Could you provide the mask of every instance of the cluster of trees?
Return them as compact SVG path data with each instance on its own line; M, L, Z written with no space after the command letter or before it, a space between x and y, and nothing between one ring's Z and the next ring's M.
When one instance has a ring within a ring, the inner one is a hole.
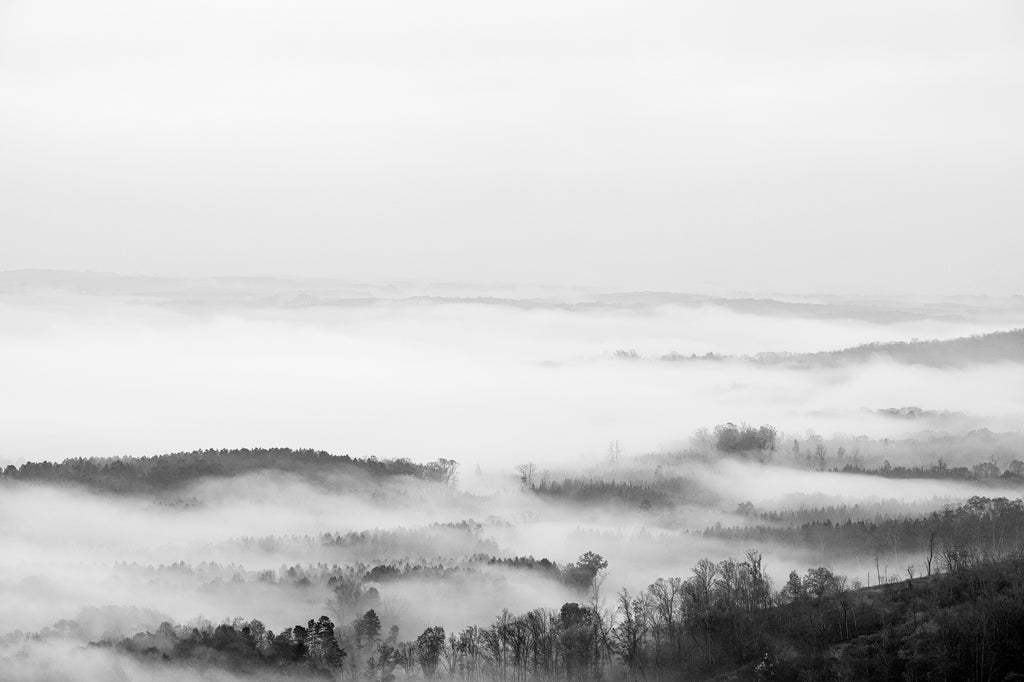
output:
M375 584L421 578L479 581L498 569L525 571L585 592L599 568L593 569L594 562L584 554L577 562L565 564L531 556L500 556L495 540L482 535L479 524L472 521L430 524L421 528L326 534L320 536L245 538L232 541L228 549L239 547L294 554L306 551L321 558L324 548L337 548L347 561L343 564L323 561L282 565L277 569L249 570L240 565L211 562L146 565L123 562L118 564L118 570L149 582L177 582L185 576L197 583L215 587L221 584L261 583L283 587L327 589L334 594L343 612L375 605L380 602Z
M532 556L501 557L478 555L461 561L435 564L407 563L409 562L380 564L368 569L362 576L362 581L380 583L411 577L422 577L451 578L458 575L476 572L479 566L498 567L531 572L585 592L591 588L599 572L606 566L606 562L598 555L589 552L582 555L578 561L562 566L546 558L537 559Z
M915 580L880 595L872 606L876 621L881 620L882 628L851 641L836 662L824 656L806 657L803 668L811 668L815 662L824 674L846 672L848 679L881 680L1019 680L1024 679L1024 606L1024 558L1016 556L999 562L980 562L933 580Z
M888 439L873 442L865 437L828 442L813 433L802 441L796 437L785 449L787 455L782 461L773 459L780 447L778 431L770 425L756 427L727 423L719 425L710 433L702 429L695 434L694 441L706 456L712 452L736 456L761 463L780 462L792 466L821 471L874 475L892 478L924 478L1006 483L1024 482L1024 461L1012 457L1014 452L1019 452L1020 442L1018 434L995 434L985 429L975 430L962 437L942 437L919 440L895 441ZM932 464L894 465L889 460L901 457L919 461L931 459ZM967 465L949 466L948 459L966 460ZM908 410L920 412L919 408L900 408L900 412ZM1000 467L1000 461L1008 463Z
M940 561L949 567L959 561L957 557L970 552L992 557L999 557L1024 550L1024 500L975 496L962 505L952 506L919 517L834 521L830 519L783 526L764 524L730 527L718 525L705 529L705 536L764 545L788 545L816 550L823 564L851 557L882 557L883 561L901 572L909 557L925 557L925 571L930 573Z
M969 467L949 467L943 459L930 466L894 466L886 459L879 468L867 468L857 465L849 464L831 470L838 472L881 476L888 478L919 478L965 480L979 482L1017 483L1024 482L1024 461L1014 459L1003 470L997 462L981 462Z
M201 562L193 565L182 561L155 566L123 562L117 563L118 569L149 581L169 580L176 581L185 576L207 583L230 581L235 583L256 582L271 584L304 586L313 585L331 585L338 581L381 582L398 578L423 576L446 577L459 573L474 572L480 566L496 565L559 574L558 565L549 560L530 557L496 557L492 555L480 554L456 559L410 559L380 563L357 562L345 565L323 563L283 565L278 569L249 570L235 564L219 564L215 562Z
M237 672L252 673L268 670L291 672L301 671L312 676L333 677L341 672L347 653L338 642L333 622L325 615L316 620L309 620L306 626L298 625L275 633L269 630L258 620L245 621L239 620L214 626L208 624L194 627L178 626L165 622L154 632L140 633L116 642L105 640L91 644L97 647L113 648L156 662L181 662L217 667Z
M410 577L421 577L426 576L444 578L475 572L480 565L532 572L562 583L584 592L591 588L599 572L606 566L606 562L598 555L589 552L582 555L578 561L562 566L546 558L537 559L531 556L500 557L479 555L458 562L445 564L439 563L433 565L402 563L379 564L366 571L362 577L363 581L380 583Z
M811 568L803 576L794 571L780 590L774 590L759 553L751 549L742 560L699 561L687 578L660 579L634 596L622 590L610 607L594 593L588 603L566 603L559 609L538 609L516 616L504 610L489 627L471 626L449 634L440 626L430 626L413 640L402 641L396 626L383 636L381 620L372 609L338 631L327 616L274 634L256 620L195 627L175 627L165 622L156 632L96 643L157 662L177 662L246 671L272 669L318 675L373 681L412 680L677 680L718 678L761 680L1011 680L1024 673L1024 555L1017 554L997 560L978 557L952 567L949 572L865 589L824 567Z
M724 455L760 462L822 471L868 473L894 477L948 478L978 481L993 480L999 476L1002 482L1024 479L1024 463L1019 456L1024 448L1024 434L1017 432L993 432L986 428L976 428L958 435L922 431L917 437L872 439L866 436L837 436L827 439L811 431L804 435L781 434L771 425L753 426L728 422L711 429L700 428L692 435L689 449L676 452L650 453L637 458L638 464L653 464L659 467L711 461ZM902 412L933 414L912 406L893 410L878 410L883 414Z
M883 476L889 478L918 478L1010 483L1024 481L1024 461L1013 459L1003 469L999 464L999 452L1006 452L999 448L985 461L976 462L970 466L949 466L945 457L939 455L932 464L900 465L893 466L888 457L875 457L876 466L867 466L858 447L850 452L841 444L831 450L820 437L814 436L801 446L800 440L794 439L790 451L791 455L789 463L809 469L833 472ZM948 449L949 443L921 443L917 441L899 443L901 449L920 457L922 449ZM886 439L878 443L883 450L891 448L895 443Z
M328 474L360 473L374 477L407 476L450 484L454 483L457 473L457 462L443 458L427 464L415 463L407 459L379 460L374 457L362 459L310 449L259 448L255 449L214 449L168 454L152 457L74 458L58 462L28 462L18 467L9 464L2 472L3 479L73 485L77 485L106 492L141 493L173 490L206 477L228 477L263 471L284 472L305 476L313 480Z
M770 461L776 449L777 433L775 428L769 425L764 425L757 428L746 425L738 426L730 422L714 428L715 447L719 452L747 457L765 463Z
M812 568L801 577L794 571L777 593L757 579L759 556L751 551L744 562L700 562L687 580L660 581L635 597L620 593L613 641L630 679L705 679L728 673L732 679L785 680L1007 680L1024 678L1024 556L1019 553L999 560L974 557L969 561L953 565L950 573L864 589L824 567Z
M436 523L410 528L379 529L344 533L324 533L318 536L269 536L257 537L245 536L220 543L217 547L227 550L255 550L268 553L286 553L292 556L309 554L321 559L326 555L335 554L349 562L375 562L387 558L409 558L418 557L421 562L439 562L450 556L496 555L500 552L497 542L481 533L482 525L471 520L458 522Z
M472 520L466 520L458 522L433 523L418 528L365 531L340 534L325 534L320 537L322 547L344 549L350 555L354 549L360 554L375 559L388 556L408 556L430 557L438 553L438 549L446 549L448 554L476 555L481 554L498 555L499 549L496 541L482 534L482 525Z
M586 551L576 562L568 563L561 567L556 563L544 558L538 560L531 556L500 557L472 557L467 562L447 567L440 564L436 566L415 566L379 565L370 569L359 579L334 577L327 582L337 590L338 586L364 582L383 582L409 576L451 577L458 573L467 573L472 571L474 565L483 564L492 567L503 567L518 570L536 572L543 576L562 583L584 594L593 589L601 571L607 567L607 562L601 555Z
M624 506L646 510L671 509L678 505L699 504L713 504L718 497L693 479L682 477L662 477L652 481L636 482L624 482L595 479L567 478L560 481L543 481L524 485L538 495L552 500L565 501L584 504L607 503L618 503Z
M763 648L763 637L767 623L764 615L776 601L770 578L765 572L761 555L751 549L742 561L730 559L716 564L706 559L699 560L688 578L660 579L635 596L624 590L617 595L617 608L610 629L610 648L626 667L629 678L688 679L732 666L756 658Z
M715 360L715 361L732 359L730 356L713 352L707 352L701 355L694 353L688 355L673 351L660 356L660 360L669 362L701 360Z
M925 516L935 510L936 503L932 500L923 500L905 501L893 499L885 499L847 505L802 506L797 508L774 510L760 510L750 502L745 502L738 505L735 513L749 517L771 525L789 525L828 521L837 519L874 521L879 522L891 517Z
M265 669L320 674L330 677L340 673L345 657L364 680L395 680L396 676L434 678L441 667L450 672L461 666L462 670L484 672L487 652L493 654L492 662L506 672L523 658L521 624L506 611L499 620L500 624L488 629L467 628L457 636L447 637L443 627L431 626L411 642L399 642L397 627L392 626L387 637L381 637L382 625L375 610L371 608L338 633L328 616L275 633L269 630L258 620L176 627L164 622L155 633L145 632L117 641L104 640L93 645L107 647L156 661L198 663L249 672ZM582 592L595 590L598 576L609 564L598 554L587 552L576 562L565 566L560 573L562 579ZM336 600L348 608L366 601L368 594L359 585L343 580L332 582ZM563 607L563 612L572 614L573 637L580 639L584 622L589 622L586 610L574 604ZM516 566L555 565L545 559L537 563L531 558L493 559L493 563ZM582 643L573 644L573 665L582 667L588 659Z

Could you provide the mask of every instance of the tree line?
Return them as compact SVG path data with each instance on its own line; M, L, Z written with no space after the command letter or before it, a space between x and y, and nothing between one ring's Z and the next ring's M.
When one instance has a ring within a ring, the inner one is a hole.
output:
M900 583L860 589L826 567L811 568L803 576L794 571L776 591L758 552L751 550L741 560L699 561L686 578L659 579L637 594L621 591L610 605L594 591L588 601L564 603L559 609L538 609L518 615L503 610L489 626L470 626L449 634L442 626L430 626L413 639L402 640L397 626L386 631L373 608L341 628L326 616L274 633L257 620L189 627L164 624L154 632L94 643L161 664L213 665L244 673L268 670L329 678L390 682L396 680L480 680L512 682L531 680L694 680L725 676L738 680L1012 680L1024 672L1024 554L995 559L978 556L932 577L910 577Z
M767 523L728 527L717 525L704 529L703 536L764 545L782 545L812 549L818 553L823 563L851 557L881 557L892 566L903 567L914 557L924 556L925 572L929 572L939 561L954 565L964 553L975 553L990 557L999 557L1024 550L1024 499L991 498L976 496L961 505L951 506L918 517L835 521L830 519L783 526Z
M684 477L664 477L653 481L635 482L625 482L596 479L568 478L558 481L527 482L521 475L520 479L526 489L539 496L552 500L583 504L600 504L617 503L623 506L645 510L668 510L680 505L696 504L709 505L718 501L718 496L692 479Z
M404 459L353 458L347 455L334 455L323 450L279 448L240 449L211 449L167 454L151 457L71 458L58 462L27 462L19 466L9 465L3 469L1 479L79 486L103 492L126 493L147 493L174 490L206 477L229 477L265 471L290 473L316 480L326 474L346 474L359 473L373 477L407 476L451 485L457 475L457 462L443 458L423 464Z
M661 356L661 360L671 361L715 360L720 361L737 360L766 365L776 365L783 364L801 368L829 367L852 363L862 363L883 358L901 363L922 365L934 367L957 367L975 363L1018 362L1024 360L1024 329L1009 330L946 340L913 340L909 342L874 342L838 350L807 353L777 352L765 352L754 355L733 356L711 352L701 355L694 353L688 355L672 352Z
M379 592L372 585L419 578L452 579L479 574L486 569L496 568L527 572L560 583L583 593L591 588L598 573L604 566L603 559L591 553L585 553L575 562L560 564L549 559L530 556L503 557L481 554L455 559L409 560L380 563L358 563L342 566L335 564L282 565L278 570L248 570L235 564L223 565L209 561L193 566L182 561L157 566L121 563L117 567L153 583L166 579L175 583L183 576L189 576L206 585L254 582L272 585L299 587L325 586L333 592L338 602L350 610L354 606L379 603Z
M926 442L914 441L896 442L885 439L877 443L885 451L894 447L905 456L912 452L916 457L930 452L935 458L933 464L893 465L885 456L873 456L877 466L866 466L860 448L861 439L854 439L853 451L848 451L846 445L833 443L831 448L820 436L812 435L803 442L796 438L784 449L789 452L783 464L812 470L880 476L888 478L921 478L1011 484L1024 482L1024 461L1017 459L1006 461L1013 452L997 435L982 429L956 441L946 438ZM767 464L773 462L780 447L778 432L770 425L754 426L729 423L717 425L711 433L701 430L696 437L718 454ZM966 441L972 441L976 457L980 446L974 441L982 442L993 441L987 461L976 462L970 466L950 466L945 456L957 456L956 445L966 449ZM1008 434L1003 434L1003 440L1011 441ZM1005 466L1000 466L1000 460L1006 462ZM901 408L911 411L918 408Z

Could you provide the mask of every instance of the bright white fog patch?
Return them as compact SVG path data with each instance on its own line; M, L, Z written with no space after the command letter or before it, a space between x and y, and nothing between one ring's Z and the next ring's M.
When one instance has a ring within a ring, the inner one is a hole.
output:
M3 678L11 682L38 682L42 680L59 680L67 682L93 682L97 680L107 680L121 682L239 682L253 679L251 675L237 674L218 668L191 668L177 665L155 666L105 648L89 646L75 639L49 638L41 642L25 641L6 646L0 644L0 664L4 665ZM263 682L285 682L296 677L265 672L258 677Z
M770 423L784 430L886 435L892 424L870 418L862 410L913 404L965 410L1005 428L1016 420L1024 369L987 367L939 370L884 365L814 371L762 368L729 362L697 363L631 362L611 359L612 350L632 347L651 357L667 351L749 353L765 350L814 350L874 340L986 330L989 321L924 321L886 326L848 320L742 315L715 307L642 309L520 309L513 306L395 302L307 309L199 307L197 313L87 297L5 301L0 363L5 381L0 407L8 417L0 444L0 457L8 461L55 459L85 455L150 454L199 448L269 445L313 446L365 456L457 459L465 464L504 467L525 457L564 462L602 451L610 440L621 440L632 453L658 449L683 440L696 429L731 420Z

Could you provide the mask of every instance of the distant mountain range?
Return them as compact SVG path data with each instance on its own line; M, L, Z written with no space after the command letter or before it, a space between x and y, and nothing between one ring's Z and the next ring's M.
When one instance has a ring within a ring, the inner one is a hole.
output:
M231 276L196 278L126 275L100 272L28 269L0 271L0 296L53 291L95 296L118 296L168 304L297 307L365 305L380 301L432 304L501 306L522 309L550 309L584 313L605 310L651 311L666 307L698 308L713 307L743 315L821 319L845 319L884 324L915 320L964 320L978 317L1006 319L1008 326L1024 318L1024 296L948 296L942 297L896 296L890 297L777 295L762 297L739 293L723 296L657 291L600 291L582 288L465 284L446 282L398 282L360 283L332 278L300 277L237 277Z

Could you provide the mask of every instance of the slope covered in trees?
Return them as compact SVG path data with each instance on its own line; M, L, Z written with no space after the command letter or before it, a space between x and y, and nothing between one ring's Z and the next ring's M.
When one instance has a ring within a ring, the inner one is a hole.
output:
M395 485L402 493L421 486L436 492L445 521L412 522L386 517L392 499L372 505L332 506L323 515L314 503L302 523L245 535L213 536L172 559L144 558L116 566L114 580L138 586L146 605L155 593L198 600L114 635L90 633L91 651L125 658L141 666L239 676L378 680L419 679L483 680L896 679L1001 679L1014 672L1020 647L1013 634L1022 618L1019 597L1024 596L1024 500L981 496L934 511L936 500L921 505L801 508L743 503L735 510L744 525L714 525L701 532L678 525L693 505L707 504L710 517L689 528L701 528L738 503L725 489L716 498L699 475L679 475L671 461L617 461L605 469L552 480L533 466L519 467L521 491L508 471L502 491L489 498L505 504L481 524L457 515L450 489L455 463L360 460L314 451L210 451L123 460L78 460L13 467L3 474L13 483L5 490L28 499L37 491L25 482L59 483L121 493L175 490L191 482L263 472L284 472L316 482L334 474L362 481L408 476L440 485ZM788 449L773 427L725 424L706 435L708 460L726 471L752 471L758 477L787 457L804 462L807 448L824 444L812 436ZM577 526L565 536L570 558L589 546L630 565L611 575L604 556L590 551L571 562L556 545L544 559L505 552L499 547L556 522ZM866 589L834 572L839 560L874 556L890 567L880 586ZM645 527L634 546L585 521L610 511ZM756 546L798 568L786 580L753 549L736 559L700 561L682 577L677 568L702 555L739 553ZM171 511L127 500L154 522L218 518L207 509ZM218 608L216 618L239 613L266 619L173 624L198 612L192 603ZM303 510L314 488L304 485L277 510ZM476 601L476 611L447 612L445 601ZM104 498L48 488L46 494L81 501ZM530 526L509 521L513 514L547 514ZM330 502L343 502L351 486L328 490ZM411 498L401 501L418 514L428 507ZM812 471L806 478L849 478ZM934 653L951 646L948 657Z
M614 504L647 510L671 508L685 504L713 504L718 496L692 479L681 477L664 477L657 480L641 482L624 482L593 479L569 478L558 481L544 481L531 485L529 489L535 494L548 500L584 504Z
M777 591L765 573L761 554L750 550L742 560L699 561L687 578L659 579L635 596L621 590L611 605L597 598L517 615L504 611L490 624L448 633L440 626L430 626L414 639L405 640L372 609L340 628L326 616L273 633L258 620L179 626L164 622L156 631L94 642L91 646L115 650L159 666L215 668L247 674L275 671L299 676L375 680L640 680L697 680L726 678L737 680L1015 680L1024 670L1024 554L985 559L976 557L941 574L863 589L825 567L810 568L803 576L794 571ZM58 630L65 636L75 631L75 624L63 623Z
M975 363L1024 362L1024 328L1004 331L945 340L914 340L907 342L875 342L837 350L806 353L766 352L751 356L737 357L713 353L684 355L673 352L662 356L662 360L672 361L737 359L767 365L783 364L806 368L865 362L880 358L896 362L941 368L962 366Z
M704 530L705 536L763 545L780 545L813 549L825 563L852 557L883 557L886 563L898 570L918 557L924 557L927 573L942 564L947 570L973 560L973 556L1000 556L1024 551L1024 499L973 497L964 504L912 518L881 518L874 520L831 518L798 524L783 525L770 522L783 516L765 513L757 525L726 527L719 525Z
M782 362L811 365L867 361L879 357L902 363L942 367L959 366L973 363L1018 362L1024 361L1024 328L946 340L932 340L903 342L871 343L835 351L801 354L765 354L757 356L758 361L767 363Z
M457 464L453 460L442 459L426 464L415 463L407 459L387 460L353 458L347 455L335 455L321 450L280 448L255 448L257 449L206 450L168 454L150 457L86 458L67 459L61 462L29 462L17 467L10 465L3 470L3 479L73 485L77 485L103 492L132 493L158 492L177 489L203 478L214 477L222 478L261 472L282 472L300 476L316 481L331 475L361 474L377 478L396 476L408 476L445 483L452 482Z

